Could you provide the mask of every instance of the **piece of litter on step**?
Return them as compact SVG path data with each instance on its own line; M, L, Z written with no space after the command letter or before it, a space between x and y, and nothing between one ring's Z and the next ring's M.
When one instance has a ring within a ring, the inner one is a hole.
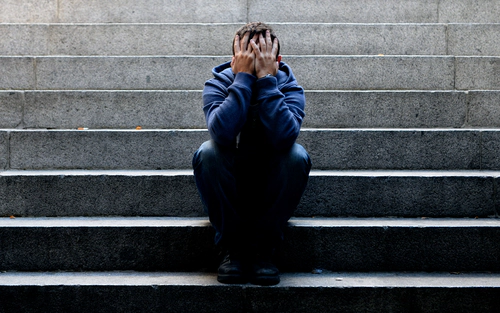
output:
M337 281L343 281L343 278L338 277L334 279Z
M312 272L312 274L321 274L323 271L324 270L318 269L313 269Z
M11 219L15 219L15 216L11 215L10 218Z
M78 130L88 130L88 128L80 127L78 127Z
M141 130L143 128L141 126L137 126L136 129L137 130Z

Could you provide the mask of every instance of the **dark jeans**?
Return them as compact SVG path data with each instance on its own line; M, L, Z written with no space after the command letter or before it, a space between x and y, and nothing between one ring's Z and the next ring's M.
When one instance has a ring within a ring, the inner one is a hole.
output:
M272 153L268 151L243 151L234 147L229 148L221 146L211 140L202 144L193 157L193 166L196 183L205 209L216 232L215 243L227 248L240 247L259 249L275 248L283 238L283 230L298 204L306 186L311 166L311 161L305 149L300 144L295 144L287 151L276 153Z

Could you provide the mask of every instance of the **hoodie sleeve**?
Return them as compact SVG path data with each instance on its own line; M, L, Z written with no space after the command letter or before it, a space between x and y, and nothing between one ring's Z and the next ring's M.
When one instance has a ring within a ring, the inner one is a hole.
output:
M213 140L221 145L231 145L235 143L237 137L246 121L252 95L252 87L256 79L255 76L245 73L238 73L231 84L229 82L216 78L210 80L205 83L205 87L203 91L203 100L204 106L203 108L209 132Z
M279 88L277 78L273 76L269 76L256 81L254 89L257 93L257 103L259 106L259 115L265 129L268 138L273 147L277 150L287 149L292 146L299 134L302 121L304 117L305 99L303 88L298 85L292 75L290 80Z

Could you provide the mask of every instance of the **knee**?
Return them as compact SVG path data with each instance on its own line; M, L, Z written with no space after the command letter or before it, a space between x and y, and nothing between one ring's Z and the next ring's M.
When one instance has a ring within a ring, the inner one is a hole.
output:
M193 168L195 169L199 167L202 163L209 163L216 158L216 153L217 155L215 144L214 142L210 140L203 143L195 153L193 157L192 164Z
M299 169L307 173L310 171L312 164L310 157L304 147L299 144L295 143L291 148L288 153L286 157L286 162L284 162L288 168Z
M234 157L234 153L233 149L225 147L218 145L214 140L210 140L203 143L200 147L195 153L193 157L192 164L194 169L198 168L201 166L229 166L232 164Z

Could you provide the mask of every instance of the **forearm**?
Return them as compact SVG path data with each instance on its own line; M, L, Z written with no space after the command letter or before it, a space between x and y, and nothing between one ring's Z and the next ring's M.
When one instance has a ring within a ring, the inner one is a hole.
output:
M259 105L259 112L260 118L270 142L277 150L286 149L294 143L300 132L301 125L304 115L305 100L302 87L296 86L290 88L284 93L280 92L276 86L276 80L273 76L257 81L256 86L258 90L258 96L257 100Z
M252 91L251 87L255 80L254 76L245 73L241 73L236 76L232 85L227 88L227 92L222 86L208 81L203 92L204 110L208 129L211 136L217 143L224 145L229 145L235 142L236 137L243 127L246 121L252 95Z

